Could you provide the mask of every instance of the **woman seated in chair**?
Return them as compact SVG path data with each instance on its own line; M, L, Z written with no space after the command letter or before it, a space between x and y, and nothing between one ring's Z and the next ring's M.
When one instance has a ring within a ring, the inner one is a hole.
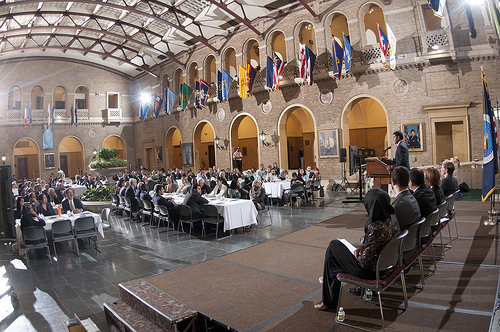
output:
M45 216L51 216L56 215L56 214L51 204L52 203L48 203L48 199L46 195L43 193L41 193L38 198L40 203L37 207L36 210L37 214L41 214Z
M441 182L441 178L440 171L433 167L432 167L425 169L424 174L425 182L432 190L433 191L436 198L437 205L438 205L442 204L445 200L444 193L440 186Z
M214 197L218 199L222 198L223 197L227 197L228 192L227 183L224 177L218 177L216 182L216 186L213 188L212 192L208 195L205 196L208 197Z
M228 191L228 195L230 198L247 199L248 195L248 191L242 188L240 182L236 179L232 179L230 187Z
M187 177L183 176L181 179L182 183L181 187L178 188L176 193L179 194L187 194L188 192L188 188L191 187L191 183L188 181Z
M262 210L265 206L265 201L266 193L265 188L262 187L262 183L258 180L254 180L254 182L251 190L249 194L250 198L253 202L258 211Z
M292 173L291 185L296 184L294 183L299 183L303 185L305 185L305 184L301 177L295 172ZM289 205L290 197L290 190L288 190L284 192L282 199L282 204L286 207L290 206Z
M23 231L26 227L35 226L45 226L46 222L42 219L40 219L32 207L33 206L29 203L25 203L23 206L22 210L21 225L21 230Z
M375 270L378 256L386 244L392 239L400 234L400 229L394 214L396 210L391 206L389 195L380 188L374 188L369 190L365 197L365 208L369 216L364 228L365 234L362 240L362 245L356 249L353 255L347 247L339 240L335 240L331 241L325 255L323 277L320 277L320 281L323 285L323 302L314 306L316 309L325 310L329 308L337 310L338 300L339 293L341 289L341 282L336 279L338 273L347 273L365 279L375 279L376 275Z
M14 219L21 219L22 215L22 208L24 204L24 197L22 196L18 196L16 200L16 209L14 212Z

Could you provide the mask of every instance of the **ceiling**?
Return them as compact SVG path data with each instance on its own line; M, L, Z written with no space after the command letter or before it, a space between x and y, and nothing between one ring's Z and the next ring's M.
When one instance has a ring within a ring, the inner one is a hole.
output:
M224 36L242 27L250 29L258 36L262 37L265 32L257 30L255 22L263 18L281 17L298 6L303 6L314 15L306 0L230 0L224 1L208 0L79 0L74 2L63 0L44 1L26 0L0 1L0 60L30 57L58 57L91 62L111 68L130 76L136 76L144 72L155 76L155 65L167 61L172 61L184 66L179 59L178 54L201 45L206 47L216 54L220 51L214 47L210 39L219 36Z

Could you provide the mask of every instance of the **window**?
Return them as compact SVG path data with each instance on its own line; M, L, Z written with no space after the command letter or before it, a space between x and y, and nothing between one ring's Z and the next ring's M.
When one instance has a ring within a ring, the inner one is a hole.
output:
M215 56L211 55L206 58L206 60L204 66L204 80L208 83L216 83L217 81L217 74L216 61Z
M251 40L246 44L246 48L244 52L245 56L245 62L243 63L243 67L247 66L246 65L246 61L250 63L254 68L260 68L259 43L255 40Z
M31 93L30 104L34 105L34 109L43 109L44 107L44 91L42 87L40 86L36 86L32 88Z
M235 50L233 48L229 48L225 50L223 57L223 68L229 75L233 77L237 75L236 54Z
M119 93L115 92L107 92L107 108L110 109L118 109L119 107Z
M75 90L74 101L74 105L78 110L87 109L88 109L88 101L87 103L88 97L88 90L85 86L80 86Z
M57 109L65 109L66 92L65 88L61 86L57 86L54 90L53 92L54 108Z
M19 110L21 109L22 97L22 92L21 88L17 86L14 86L9 89L8 98L8 109L11 110Z

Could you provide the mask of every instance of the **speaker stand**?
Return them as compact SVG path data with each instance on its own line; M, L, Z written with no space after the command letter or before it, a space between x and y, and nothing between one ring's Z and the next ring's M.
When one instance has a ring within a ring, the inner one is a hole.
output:
M342 203L362 203L364 202L363 195L363 183L362 168L360 164L359 163L359 157L360 156L356 155L356 162L358 165L359 185L359 193L360 191L359 197L346 197L346 200L342 201Z
M343 167L343 173L342 171L343 176L342 180L340 184L341 189L342 187L347 193L347 188L348 186L352 193L353 190L346 176L346 168L345 166L346 162L344 162L342 163Z

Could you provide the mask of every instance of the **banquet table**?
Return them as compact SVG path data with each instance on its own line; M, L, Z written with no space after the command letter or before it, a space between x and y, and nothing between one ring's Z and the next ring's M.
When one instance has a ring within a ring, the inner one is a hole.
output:
M270 194L272 198L282 198L282 197L284 190L286 190L290 189L291 185L291 181L280 181L276 182L264 182L263 185L266 191L266 194Z
M87 187L86 186L73 184L74 185L69 186L70 189L71 187L74 191L75 196L79 196L84 193L87 189Z
M211 198L207 198L210 205L214 205L217 209L219 213L224 219L224 231L230 230L241 227L249 226L253 224L257 224L257 220L256 220L258 213L252 201L243 199L230 199L226 198L222 200ZM179 205L183 203L184 199L184 195L178 195L164 194L163 196L167 198L169 197L173 197L174 202Z

